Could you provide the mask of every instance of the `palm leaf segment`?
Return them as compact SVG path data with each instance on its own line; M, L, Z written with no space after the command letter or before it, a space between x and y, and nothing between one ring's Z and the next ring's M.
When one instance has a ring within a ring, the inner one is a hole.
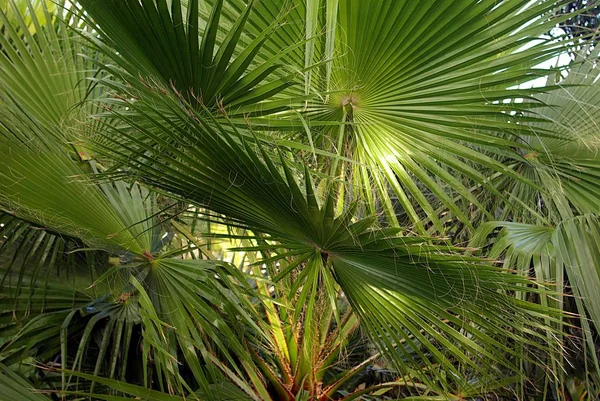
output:
M561 89L545 95L538 96L539 100L546 106L535 111L545 120L536 124L535 127L544 130L552 130L557 138L536 138L530 140L531 150L527 158L533 170L540 172L540 182L548 183L556 202L550 202L548 198L546 204L558 203L553 207L557 209L555 217L569 218L570 213L558 204L561 197L566 198L575 208L579 214L598 213L600 206L600 192L598 192L598 176L600 169L597 156L599 131L595 122L600 118L598 104L599 73L596 63L600 50L583 49L575 58L573 62L574 66L569 70L567 78L560 82ZM543 170L547 171L545 177Z
M7 24L5 34L0 39L3 50L0 60L2 79L0 83L0 100L2 104L0 134L2 173L0 201L4 209L18 216L65 234L82 239L90 246L129 250L137 254L152 250L152 234L147 217L150 210L142 205L145 195L138 188L129 194L123 185L98 187L89 183L82 175L94 171L87 161L90 156L82 145L97 127L96 123L89 123L84 117L97 111L98 105L87 101L91 97L102 95L89 80L94 74L90 63L76 55L81 42L61 19L54 20L47 8L43 7L42 19L32 16L33 24L38 27L38 34L34 36L26 29L22 34ZM67 13L60 18L72 19L75 25L79 21L72 15ZM147 222L133 228L128 227L141 221ZM0 13L0 18L7 22L5 13ZM17 4L11 1L10 6L17 10ZM32 3L24 2L32 9Z
M508 176L496 176L493 181L495 187L509 194L508 198L496 198L487 206L490 210L494 209L503 211L501 219L508 219L511 215L527 221L536 220L541 212L552 223L558 223L579 214L597 213L599 204L597 146L598 130L595 122L598 118L598 110L596 105L598 82L598 71L594 61L598 55L598 50L584 49L575 56L566 78L561 78L558 84L560 88L547 94L540 94L535 97L544 105L530 111L539 121L530 123L531 128L543 134L522 138L521 160L509 161L510 166L534 185L518 181ZM551 137L544 136L544 132L553 132Z
M505 267L526 271L534 269L536 278L541 282L557 282L559 296L541 296L541 304L567 310L566 304L569 300L564 294L569 292L566 287L568 284L574 296L575 306L580 316L581 336L589 350L590 359L594 365L593 371L597 372L599 364L596 355L596 347L591 333L599 326L598 304L596 288L600 283L598 244L600 240L600 225L596 215L583 215L564 220L555 226L505 222L490 222L482 225L477 231L472 244L476 246L482 245L488 235L497 228L501 229L489 254L491 258L502 258ZM562 366L565 357L570 358L576 346L572 344L571 339L564 338L565 350L551 354L550 362L557 368ZM568 323L562 320L551 324L558 330L562 330ZM522 298L528 296L525 290L518 296Z
M13 372L4 365L0 365L0 385L3 391L0 395L0 400L5 401L9 401L18 399L25 401L48 401L49 398L41 394L33 392L29 383L17 374Z

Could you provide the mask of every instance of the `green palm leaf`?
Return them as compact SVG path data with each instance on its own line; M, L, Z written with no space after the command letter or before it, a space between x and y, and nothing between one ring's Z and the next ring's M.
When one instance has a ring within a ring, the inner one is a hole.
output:
M185 0L83 0L66 8L35 8L36 2L25 0L29 13L13 14L0 7L0 205L3 240L0 256L12 255L1 268L0 338L12 337L0 346L0 361L15 365L30 357L61 362L60 386L64 395L119 400L129 396L168 400L180 397L271 399L273 394L301 398L325 373L315 373L310 351L327 342L327 326L343 327L340 305L346 304L403 379L355 391L347 400L401 385L441 397L485 392L483 387L514 383L531 363L550 376L563 366L563 269L576 294L588 350L594 353L593 334L600 317L596 301L598 245L595 107L580 107L596 101L595 51L559 85L525 90L520 84L551 72L537 65L565 51L568 42L544 36L561 18L553 15L562 2L444 0L439 2L323 0ZM270 277L247 277L232 265L217 260L195 235L199 207L207 224L226 224L229 231L215 237L243 241L240 249L253 265L266 264ZM504 270L426 233L445 233L447 222L467 228L461 235L467 239L477 220L492 220L492 216L542 224L490 223L475 235L475 244L484 245L497 224L504 227L489 256L504 259ZM175 215L177 233L162 234L157 203L164 197L175 200L177 210L196 209L191 224ZM171 236L179 235L202 250L164 245ZM294 306L270 297L283 282ZM58 280L67 281L62 272L75 272L70 289L49 279L56 268ZM292 327L304 317L311 321L298 337ZM278 359L247 352L276 348ZM342 353L343 338L338 339L331 354ZM560 284L557 292L545 287L549 279ZM421 235L405 237L404 224ZM82 278L99 266L100 277ZM132 357L139 332L139 360ZM532 266L538 282L528 279ZM10 0L11 11L23 10ZM247 281L263 289L257 294Z
M310 171L293 172L290 162L281 155L277 167L265 146L249 144L240 133L223 128L212 116L179 106L183 99L156 96L156 90L125 97L139 99L126 105L154 124L152 128L141 126L127 115L118 115L129 127L118 124L100 143L99 151L123 162L121 168L135 173L136 177L146 183L232 219L232 223L266 235L266 243L244 249L254 251L285 249L284 255L299 259L297 266L304 266L295 284L304 294L314 278L332 273L355 310L374 338L404 372L413 364L393 351L401 342L431 368L435 362L459 375L450 362L455 359L474 368L489 365L480 361L488 359L510 369L511 363L504 358L505 352L511 353L506 335L511 328L510 337L536 347L525 333L534 333L546 326L534 316L548 311L529 303L515 302L507 293L531 282L523 278L452 255L452 249L427 246L427 239L394 237L398 231L373 229L374 219L354 220L355 205L338 217L334 216L334 197L332 193L320 202L315 195ZM294 177L302 173L305 183L299 184ZM144 139L143 143L132 141L132 135ZM437 348L443 345L450 358ZM437 388L433 379L426 382ZM427 380L424 373L419 379Z
M525 7L526 1L509 2L483 1L474 5L469 1L428 2L423 4L406 1L374 1L364 2L340 1L337 20L339 24L336 34L336 55L331 74L331 92L325 103L312 102L307 113L315 127L320 119L347 124L343 140L347 147L337 150L356 161L356 165L347 167L358 197L362 188L373 188L390 222L397 222L395 204L422 233L424 228L420 219L426 216L438 231L444 231L437 208L443 206L470 228L470 219L455 202L455 197L460 197L485 210L469 187L455 177L467 176L471 183L486 184L488 178L478 170L486 168L517 179L526 180L504 165L470 147L477 144L492 152L500 152L514 159L521 157L510 148L519 147L517 138L534 134L526 125L516 125L503 101L520 97L528 100L518 106L527 110L537 89L506 89L548 72L534 66L564 50L558 41L537 39L556 23L551 19L540 18L531 23L535 16L550 15L555 6L551 1ZM337 129L323 129L322 134L336 144ZM367 204L371 214L377 210L376 203L374 199ZM486 190L495 191L487 185Z
M569 283L574 295L584 337L590 352L589 356L595 365L594 371L598 372L597 350L592 338L592 329L600 324L598 312L598 294L597 289L600 284L599 258L600 224L596 215L584 215L562 221L554 227L521 223L493 222L483 224L475 234L472 245L481 246L489 234L497 227L503 228L488 255L491 259L503 256L505 267L528 271L533 268L538 282L554 282L558 288L554 296L542 297L541 304L565 309L565 283ZM557 366L562 365L564 359L572 356L559 353L552 362ZM562 322L556 327L562 330L566 322ZM526 289L520 297L526 297Z
M596 62L599 53L598 49L594 49L587 56L587 49L576 55L567 77L560 82L561 89L546 95L537 97L547 106L535 111L546 120L535 125L540 129L552 131L558 138L532 140L529 156L532 167L540 169L545 168L558 184L556 191L562 194L581 213L597 213L600 206L600 194L598 190L598 177L600 172L597 155L599 133L597 123L600 119L600 110L597 105L599 83ZM562 218L566 217L565 211L561 211Z
M133 76L142 76L152 80L157 79L185 97L190 102L213 108L226 106L235 109L249 104L256 108L257 104L290 86L296 71L289 71L281 60L288 52L281 48L269 58L257 59L264 45L276 31L284 15L277 17L253 37L248 37L246 24L254 11L254 1L243 4L238 16L232 19L232 15L226 12L228 6L221 0L215 1L209 17L204 20L198 0L192 0L185 3L180 0L172 1L161 0L156 2L118 1L100 3L85 0L80 3L91 16L102 34L103 48L110 47L105 53L112 56L118 64ZM295 49L294 43L289 43L290 50ZM244 48L240 48L239 42L244 42Z
M87 161L89 157L81 146L70 147L73 141L85 138L81 131L88 127L87 122L78 122L79 112L88 113L95 108L95 104L86 109L81 107L90 92L85 79L92 75L76 52L78 38L58 19L57 32L51 29L38 30L35 37L28 33L21 35L11 30L2 40L4 52L0 55L0 67L3 73L0 83L0 100L2 104L0 134L0 177L0 206L12 214L64 234L84 240L88 246L132 251L138 255L152 251L151 221L147 219L153 212L143 204L148 194L138 189L128 192L122 184L100 188L92 185L82 175L93 172ZM140 226L129 228L141 221L147 222ZM50 19L49 13L45 12L46 19Z
M3 365L0 365L0 389L2 390L0 393L0 400L7 401L19 400L28 401L48 401L50 398L38 393L32 391L30 384L18 375Z
M163 330L159 319L169 315L164 298L153 299L157 306L143 302L140 313L137 298L129 302L132 290L126 284L153 260L161 245L155 217L157 209L154 195L136 184L127 185L123 182L92 182L89 177L105 169L87 153L83 154L72 147L74 141L85 141L91 136L90 132L75 132L89 127L87 117L98 107L98 103L87 103L88 98L102 95L88 79L95 74L76 52L79 40L71 31L64 33L64 22L57 22L56 30L65 34L59 38L53 30L38 30L36 36L13 33L2 44L8 48L1 56L6 79L0 82L0 97L4 107L0 112L0 208L23 221L31 222L43 231L34 247L49 246L55 234L66 235L81 241L76 249L81 252L99 249L120 257L117 265L103 270L99 281L110 280L117 288L107 289L95 282L94 290L107 293L84 308L73 305L51 310L60 303L52 294L35 288L35 284L25 285L25 275L32 273L25 262L18 274L18 282L14 286L11 265L2 279L7 298L2 298L4 315L18 311L24 315L2 330L14 338L3 349L3 357L15 363L31 355L45 361L59 353L62 366L110 376L120 373L124 378L133 333L141 323L145 334L146 356L153 354L156 360L149 370L147 360L139 367L146 386L154 371L169 389L182 393L188 390L178 371L177 351L183 350L189 367L194 368L194 376L208 392L206 372L201 371L195 351L190 351L188 338L182 334L174 342L151 336ZM196 300L185 314L170 316L181 334L193 315L199 325L192 323L195 343L191 347L206 348L211 341L218 343L216 349L227 353L237 340L231 333L224 346L213 325L217 326L222 335L228 327L218 310L233 308L237 285L229 282L226 292L214 279L215 270L204 274L205 283L197 286L195 295L205 295L204 301ZM154 293L164 293L166 283L173 285L172 280L199 276L201 269L196 263L179 275L154 274L144 278L161 284ZM23 72L43 80L31 80L42 87L33 90L41 96L30 96L29 89L10 78ZM17 252L18 257L35 254L29 245L37 231L29 231ZM91 346L97 346L100 358L90 366L87 356ZM157 272L168 272L167 266L178 267L177 261L155 261L153 265L164 265ZM54 251L44 248L44 255L63 255L64 248L54 247ZM11 229L11 240L19 241L24 231L6 227ZM44 256L33 270L33 282L46 261ZM52 308L44 310L44 297L48 295ZM63 390L72 384L63 374L62 383ZM155 316L148 320L146 311L155 311ZM235 322L242 314L243 308L238 307ZM245 322L251 325L255 322L246 314ZM57 271L64 270L64 264L57 262ZM46 95L56 94L56 99L44 99ZM246 353L234 348L238 357ZM52 329L40 334L40 327ZM68 20L76 18L67 13L64 17ZM73 339L77 339L77 348L72 348ZM126 363L117 370L117 361ZM125 283L114 278L125 276ZM199 321L200 313L208 320ZM184 302L174 297L171 302ZM77 122L79 116L86 118Z

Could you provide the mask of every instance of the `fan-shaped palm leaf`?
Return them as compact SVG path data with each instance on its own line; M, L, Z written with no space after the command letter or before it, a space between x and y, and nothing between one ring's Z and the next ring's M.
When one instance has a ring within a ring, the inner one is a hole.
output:
M226 12L232 6L221 0L215 1L209 16L205 20L198 0L191 0L186 3L179 0L172 1L160 0L155 2L117 1L111 3L82 0L81 4L91 16L102 34L103 46L110 46L106 53L113 56L118 64L134 77L141 76L169 84L168 90L172 89L180 93L190 102L213 108L226 106L235 110L246 105L258 110L265 108L260 102L289 87L298 71L288 68L282 59L299 46L294 43L278 42L278 50L270 57L257 58L267 41L271 41L286 13L282 9L260 32L248 37L246 26L254 11L254 1L235 5L243 7L236 16ZM244 48L239 47L240 42L244 43Z
M484 186L488 178L478 170L484 167L519 180L515 171L468 146L475 144L515 159L522 157L510 149L518 146L518 138L533 134L527 126L517 125L503 101L517 97L528 99L520 108L527 109L537 89L506 89L548 72L534 66L564 50L558 41L538 39L555 24L552 19L535 17L552 14L554 3L548 2L526 6L528 2L454 1L416 3L409 1L373 1L365 2L339 1L336 55L331 74L331 92L325 103L312 102L306 113L314 126L321 119L347 124L342 134L337 128L322 130L331 143L344 142L346 147L337 151L358 162L349 168L357 196L369 196L363 188L373 188L390 222L394 223L399 212L406 214L419 230L423 231L421 218L425 216L433 223L437 231L444 231L437 208L443 206L467 226L471 225L469 218L455 202L455 197L461 197L483 209L470 188L458 180L457 176L467 177L473 182ZM375 199L367 202L367 208L373 214L378 208ZM390 192L397 201L392 202Z
M129 129L117 123L99 144L98 151L123 162L122 168L130 170L142 181L232 219L232 223L266 235L265 242L245 250L285 250L281 257L293 257L296 261L293 266L303 267L296 283L306 292L311 282L321 276L332 275L338 282L364 325L404 372L412 365L393 351L396 347L417 353L426 364L439 363L459 376L450 359L438 349L442 344L451 357L474 368L481 367L481 374L485 374L485 363L476 363L472 358L490 359L508 368L511 364L499 355L511 352L502 333L508 333L529 344L536 344L521 334L545 326L533 316L544 310L528 303L515 303L503 292L517 289L528 280L454 256L443 254L442 249L425 244L427 239L394 237L398 230L373 230L374 219L353 220L356 207L351 207L338 217L334 218L334 195L328 195L322 203L316 198L310 171L302 172L305 184L298 183L287 159L281 155L278 168L265 146L252 146L240 135L225 129L209 115L181 105L184 99L159 95L159 89L142 93L127 94L127 107L154 124L151 130L124 114L117 114ZM419 378L435 388L436 383L420 373ZM144 138L144 142L132 141L132 136Z

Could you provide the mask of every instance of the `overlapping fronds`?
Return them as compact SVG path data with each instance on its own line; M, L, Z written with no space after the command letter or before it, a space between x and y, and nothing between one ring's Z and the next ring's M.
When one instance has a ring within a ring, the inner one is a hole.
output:
M85 0L53 8L28 0L8 0L8 9L0 7L0 232L4 237L0 257L10 255L8 264L1 266L0 363L19 364L31 357L60 368L44 386L65 396L117 400L130 396L159 400L202 399L298 400L311 396L322 401L340 395L348 400L397 387L407 388L403 394L465 397L523 381L523 365L538 365L551 382L560 380L565 324L563 288L573 288L589 353L594 353L593 333L600 328L598 254L597 96L596 49L556 85L530 89L522 83L556 72L538 66L565 51L570 42L547 34L563 18L554 13L565 1L487 0L394 1L316 0ZM335 363L359 324L395 372L396 381L343 393L341 388L367 361L332 378L324 372ZM216 259L195 229L200 209L203 221L229 227L215 237L242 243L231 252L244 252L240 268ZM498 219L515 221L485 224L475 236L475 246L486 246L495 227L504 227L484 260L436 235L446 233L446 223L466 228L461 235L468 239L477 222ZM181 248L165 245L175 235L190 246ZM190 230L181 211L195 209ZM172 233L161 221L174 217Z
M89 62L80 54L81 40L63 21L78 21L69 12L59 15L66 20L54 19L46 12L47 20L56 23L37 30L35 35L10 31L3 39L2 67L0 125L0 207L3 211L3 251L15 251L13 258L21 263L18 269L14 263L2 267L2 315L9 318L2 327L2 337L11 335L13 340L3 339L1 353L4 361L18 363L30 357L49 362L56 354L61 367L114 377L140 377L145 384L156 374L164 390L182 394L191 392L179 372L178 358L171 356L182 350L197 382L208 392L207 372L200 370L200 361L193 350L208 346L214 352L234 352L236 358L245 355L231 331L225 342L222 335L241 321L258 329L254 321L238 307L228 323L224 318L240 300L237 284L244 281L235 271L216 271L218 264L210 262L211 271L198 261L192 266L154 258L162 246L160 226L155 217L157 212L156 195L135 183L94 181L90 178L106 169L88 153L85 143L100 126L91 116L100 104L92 101L102 94L91 78L98 75ZM144 342L144 353L154 358L153 364L127 366L133 343L141 331ZM86 267L96 272L67 269L79 252L92 259L95 251L100 251L98 265L92 261ZM69 289L58 289L59 295L54 296L52 279L63 280L70 275L75 290L71 289L70 303L61 302L69 298ZM199 280L194 293L184 291L178 299L180 289L172 280L184 281L193 277ZM172 315L170 302L186 305L190 298L194 301L185 314ZM78 391L71 378L62 373L61 390ZM100 356L93 364L89 359L89 349L97 349ZM194 332L193 345L183 333L186 326ZM155 298L150 303L146 290ZM155 267L152 274L147 274L150 266ZM168 327L169 336L161 336ZM78 288L94 287L84 292ZM173 335L172 326L180 331ZM70 240L75 246L64 246Z
M13 372L4 365L0 365L0 387L2 388L2 392L0 392L0 399L4 401L20 400L27 401L48 401L49 398L41 394L35 392L31 387L30 383L29 383L17 374Z
M572 294L579 316L573 315L569 318L580 318L581 335L588 349L591 365L588 369L592 372L598 372L597 347L594 342L592 333L599 328L598 301L598 293L597 289L600 285L600 252L600 225L597 215L583 215L564 220L554 226L507 222L491 222L483 224L475 234L472 245L483 246L489 234L497 228L501 229L491 249L487 254L490 258L501 259L504 267L525 272L533 271L537 280L542 283L556 283L556 295L540 297L540 304L566 310L566 294ZM564 362L573 359L577 351L572 345L566 346L566 350L553 355L552 363L555 369L560 368ZM566 326L571 326L566 320L552 324L560 333L564 331ZM526 299L529 295L525 288L519 296ZM566 337L561 340L567 343L578 341ZM582 370L585 366L572 366L576 370Z
M126 98L137 98L126 105L154 125L152 129L138 124L126 114L116 114L121 121L99 143L98 151L122 163L114 173L120 176L129 170L140 181L232 219L232 224L266 235L263 242L246 250L284 250L280 257L294 257L295 263L280 275L288 274L295 266L302 270L296 280L305 297L313 283L336 279L364 325L404 372L413 364L404 356L414 352L418 359L430 365L430 373L417 375L435 388L435 380L427 380L427 374L433 375L433 364L439 363L459 376L451 360L458 360L484 372L489 365L481 362L488 359L510 369L510 361L500 356L512 353L507 342L516 339L535 346L527 337L545 327L535 316L545 310L529 303L515 302L507 293L531 282L522 277L452 255L453 249L428 245L426 238L396 238L397 229L388 230L374 229L375 218L355 219L356 205L336 218L333 192L322 201L317 199L310 172L293 170L293 164L281 155L276 165L271 151L259 143L249 143L233 126L226 129L207 112L196 112L189 106L181 107L182 98L159 95L160 91L154 90ZM302 184L295 179L303 175Z

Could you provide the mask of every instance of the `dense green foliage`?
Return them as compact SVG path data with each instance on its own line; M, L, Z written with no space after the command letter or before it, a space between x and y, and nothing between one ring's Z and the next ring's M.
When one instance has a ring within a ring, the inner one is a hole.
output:
M0 400L91 399L304 401L515 399L582 401L600 396L600 315L600 85L596 39L555 29L587 11L585 7L569 12L569 1L535 0L80 0L76 3L0 0L0 368ZM574 55L565 66L555 64L564 55Z

